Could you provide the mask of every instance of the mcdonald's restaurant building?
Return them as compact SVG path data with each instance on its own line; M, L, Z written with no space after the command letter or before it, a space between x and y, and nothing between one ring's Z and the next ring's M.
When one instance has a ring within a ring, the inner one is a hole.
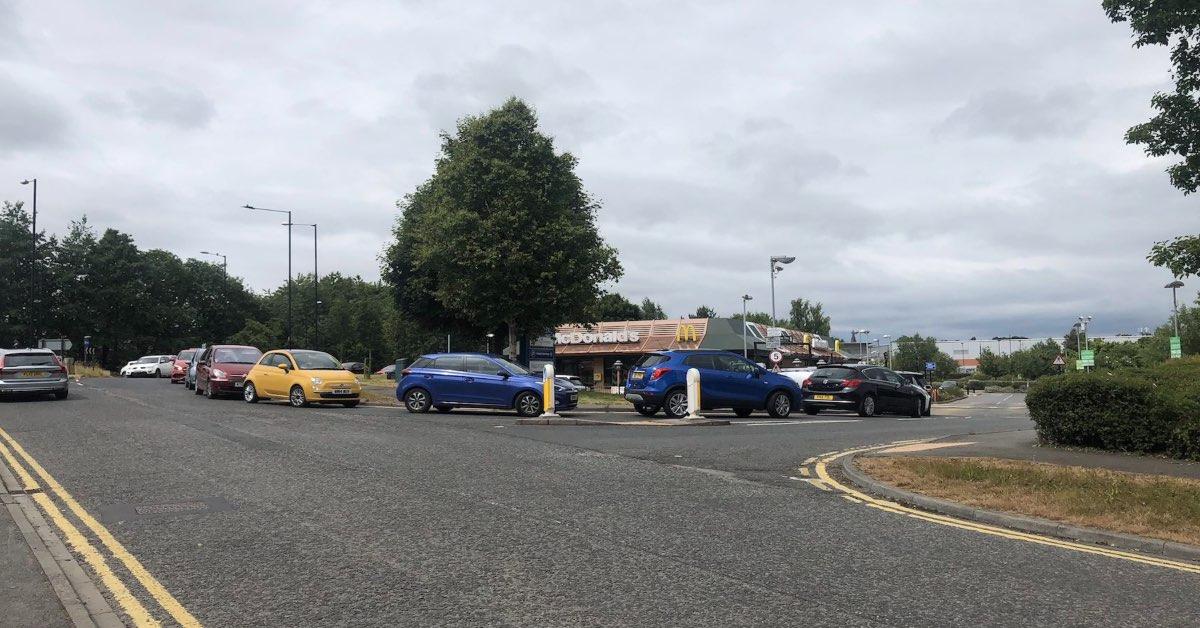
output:
M785 367L844 361L844 356L830 347L828 340L812 334L726 318L688 319L603 322L588 326L566 325L556 328L554 336L555 373L580 376L584 383L594 386L615 386L643 354L655 351L677 349L712 349L742 352L744 345L751 360L770 366L769 355L776 350L784 356L780 366Z

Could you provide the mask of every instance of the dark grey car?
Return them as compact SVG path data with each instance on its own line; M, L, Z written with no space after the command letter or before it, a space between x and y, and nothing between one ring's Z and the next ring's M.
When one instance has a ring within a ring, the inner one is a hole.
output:
M0 349L0 394L6 395L27 394L52 394L59 399L65 399L68 395L69 380L66 368L52 351L45 349Z

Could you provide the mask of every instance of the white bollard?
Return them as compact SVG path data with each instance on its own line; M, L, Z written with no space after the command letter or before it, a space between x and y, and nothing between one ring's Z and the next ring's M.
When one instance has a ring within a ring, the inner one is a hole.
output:
M700 375L698 370L694 368L690 368L687 372L686 376L687 394L687 414L684 418L691 419L699 419L704 418L699 413L701 402L700 396L701 392L701 388Z
M555 412L555 374L553 364L546 364L544 367L542 392L543 404L543 410L542 418L555 418L559 416Z

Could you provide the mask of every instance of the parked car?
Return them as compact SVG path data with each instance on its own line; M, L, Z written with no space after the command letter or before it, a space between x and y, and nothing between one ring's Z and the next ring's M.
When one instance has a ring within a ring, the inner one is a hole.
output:
M323 352L307 350L276 350L265 353L248 372L242 386L243 399L250 404L262 400L285 399L294 407L304 407L314 403L337 403L347 407L358 406L362 387L354 374L332 356Z
M386 366L382 368L375 372L376 375L384 375L386 379L395 379L395 363Z
M571 385L578 392L582 392L590 389L583 382L579 376L571 375L555 375L556 379L561 382Z
M340 367L345 370L355 374L364 374L366 370L365 364L361 362L345 362L340 364Z
M120 369L119 374L124 377L153 377L157 378L168 377L172 374L172 368L175 356L163 355L149 355L130 362Z
M922 416L925 404L923 395L898 374L890 369L879 366L854 364L819 367L803 386L804 395L803 406L806 414L814 415L825 409L857 411L860 416L869 417L884 412L901 413L916 417Z
M650 353L642 357L628 373L624 397L633 404L636 411L645 416L654 416L661 408L667 416L676 418L684 416L687 409L686 372L695 367L700 373L701 391L700 400L702 409L732 408L738 417L748 416L756 409L765 409L771 417L786 418L801 399L801 387L792 379L761 367L732 352L708 350L673 350Z
M194 390L196 394L203 394L211 399L226 395L242 395L244 377L263 355L261 351L255 347L238 345L212 345L204 351L197 365Z
M30 394L35 395L53 394L56 399L64 399L68 397L68 374L65 365L52 351L45 349L0 349L0 395Z
M421 356L401 372L397 385L396 396L410 412L423 413L434 407L441 412L447 412L456 407L480 407L506 409L515 409L520 416L536 416L542 412L542 377L497 356L474 353L441 353ZM578 405L578 392L566 383L554 382L556 410L570 410Z
M190 348L179 352L173 361L170 375L171 383L184 383L189 369L191 365L192 357L201 349L195 348Z
M924 407L923 416L931 416L932 396L932 386L926 381L924 373L905 371L896 371L909 385L917 389L923 395L924 401Z
M938 386L940 390L947 390L953 388L959 388L959 383L955 380L943 380Z
M204 354L208 347L202 346L196 350L189 361L184 380L185 389L191 390L195 390L196 375L197 369L200 359Z
M810 377L817 367L794 367L790 368L783 368L778 371L780 374L791 379L801 385Z

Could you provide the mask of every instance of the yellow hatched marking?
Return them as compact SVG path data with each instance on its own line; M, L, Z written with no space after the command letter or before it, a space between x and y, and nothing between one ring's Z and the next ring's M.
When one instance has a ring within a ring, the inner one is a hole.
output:
M0 435L25 461L54 493L85 526L90 529L117 559L124 565L159 604L179 625L189 628L201 626L200 622L186 610L162 584L101 524L89 513L30 455L5 431L0 427Z

